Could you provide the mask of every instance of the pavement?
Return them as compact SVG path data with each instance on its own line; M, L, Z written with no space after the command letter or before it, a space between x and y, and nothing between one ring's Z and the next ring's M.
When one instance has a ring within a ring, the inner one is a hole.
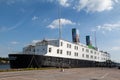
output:
M71 68L69 69L63 69L65 70L58 69L42 70L34 70L24 71L8 72L0 72L0 80L120 80L120 70L115 68Z

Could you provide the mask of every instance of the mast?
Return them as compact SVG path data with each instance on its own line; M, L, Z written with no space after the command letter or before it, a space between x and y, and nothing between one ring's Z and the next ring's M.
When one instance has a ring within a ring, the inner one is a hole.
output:
M61 39L62 32L61 29L62 28L61 23L61 18L60 20L61 14L61 10L60 12L61 8L60 10L60 5L58 5L58 12L59 24L59 39Z
M61 33L62 35L61 30L61 21L59 17L59 39L61 39Z
M94 31L95 43L95 47L97 50L97 42L96 35L96 31Z

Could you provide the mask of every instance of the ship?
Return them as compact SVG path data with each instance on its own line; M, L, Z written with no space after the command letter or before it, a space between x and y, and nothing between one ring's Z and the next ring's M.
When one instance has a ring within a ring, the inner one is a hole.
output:
M9 54L10 66L12 68L32 68L49 67L56 67L61 68L59 67L70 68L87 67L108 67L112 66L111 63L111 61L110 54L107 52L99 50L98 48L93 46L91 42L91 38L88 34L86 37L86 44L84 44L80 43L79 36L79 30L75 28L73 28L72 31L72 40L71 42L66 40L60 39L44 39L39 41L34 44L26 45L28 46L24 47L22 52Z

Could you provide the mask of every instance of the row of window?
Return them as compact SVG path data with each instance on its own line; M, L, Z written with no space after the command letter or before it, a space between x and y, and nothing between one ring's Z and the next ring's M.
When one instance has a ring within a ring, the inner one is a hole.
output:
M45 51L44 47L43 49L35 49L23 50L26 52L31 51L32 52L36 52Z
M92 51L93 50L86 49L86 52L89 53L90 52L91 53L98 54L98 55L100 54ZM67 44L67 48L71 48L71 44ZM78 50L78 46L74 46L74 49L77 50ZM83 53L85 50L83 47L82 49ZM61 42L61 46L63 46L63 42Z
M71 51L68 51L66 52L69 57L71 55ZM74 56L78 56L78 52L76 52L75 51Z
M99 59L99 57L91 55L85 54L87 55L83 54L82 53L82 57L85 58L95 59ZM64 52L61 50L57 49L57 54L62 54ZM71 51L66 51L66 54L69 56L71 56ZM76 52L75 51L74 56L78 56L78 52ZM49 52L51 53L52 52L52 48L49 48Z
M95 59L99 59L99 57L91 55L88 55L82 54L82 57L85 58Z
M103 56L108 56L109 57L111 55L107 54L100 54Z
M57 54L62 54L64 52L61 50L57 49ZM66 51L67 55L71 56L69 55L71 55L71 51L67 51L67 53ZM52 48L49 48L49 53L51 53L52 52ZM74 56L78 56L78 53L76 52L75 51Z
M83 47L82 49L83 53L85 50L88 54L89 52L92 53L96 54L98 53L91 51L93 50L86 49L86 51ZM67 48L71 48L72 47L71 44L67 44ZM78 50L78 46L74 46L74 49L77 50ZM61 46L63 46L63 42L61 42ZM99 53L98 54L99 56Z
M107 60L107 58L102 58L102 60Z
M67 48L71 48L71 44L67 44ZM78 50L78 46L74 46L74 49L77 50ZM60 45L63 46L63 42L61 42Z
M67 51L67 55L71 56L69 55L71 55L71 51ZM75 51L74 56L78 56L78 52L76 52Z
M67 44L67 48L71 48L71 44ZM77 50L78 50L78 46L74 46L74 49Z
M89 53L90 52L91 53L98 54L98 55L100 54L92 51L93 50L86 49L86 52ZM85 51L83 47L82 49L83 53Z
M57 54L62 54L63 51L58 49L57 50ZM52 48L49 48L49 53L53 52L52 51Z

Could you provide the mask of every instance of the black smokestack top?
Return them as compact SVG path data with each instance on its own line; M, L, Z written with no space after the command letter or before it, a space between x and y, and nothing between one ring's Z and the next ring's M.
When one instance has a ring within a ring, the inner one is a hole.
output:
M75 28L73 28L72 31L72 38L73 42L77 43L81 42L79 40L79 30L78 30Z
M90 46L91 44L92 46L90 36L88 34L86 37L86 45Z

